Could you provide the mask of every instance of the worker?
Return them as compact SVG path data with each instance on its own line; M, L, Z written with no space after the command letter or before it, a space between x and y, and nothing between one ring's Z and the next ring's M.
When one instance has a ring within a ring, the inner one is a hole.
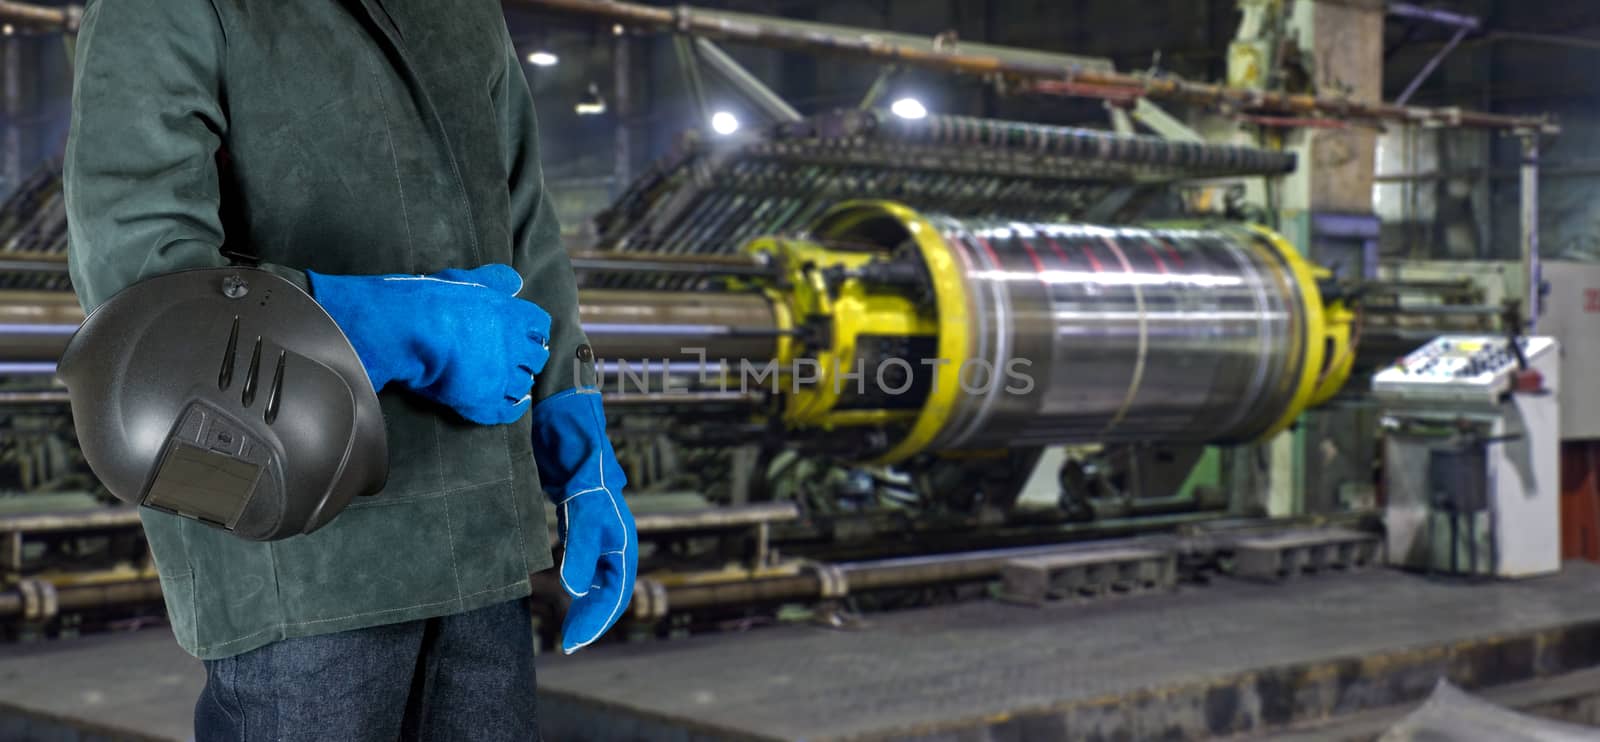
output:
M285 277L313 295L350 340L381 399L390 455L388 483L380 494L359 500L314 534L254 543L193 520L140 509L176 641L205 664L206 680L193 720L199 740L537 740L529 575L553 566L541 490L554 501L565 548L559 578L571 597L560 645L569 654L596 640L621 616L631 595L638 554L633 522L622 496L626 481L608 442L590 349L579 323L575 282L543 179L533 103L498 1L483 0L90 0L81 19L65 177L72 283L87 310L141 279L184 269L249 263Z

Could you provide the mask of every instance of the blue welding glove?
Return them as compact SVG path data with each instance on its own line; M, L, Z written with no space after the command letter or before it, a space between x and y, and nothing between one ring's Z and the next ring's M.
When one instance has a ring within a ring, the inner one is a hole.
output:
M470 270L447 270L431 275L328 275L307 271L315 298L342 329L360 357L376 390L393 382L451 408L468 421L488 425L516 422L529 409L533 378L547 362L551 318L538 304L515 297L522 287L522 277L510 266L493 264Z
M544 491L556 503L564 554L560 568L561 583L572 599L562 630L562 651L568 655L597 640L622 616L631 599L637 567L638 543L634 520L622 495L627 482L607 437L600 393L593 389L573 389L554 395L535 406L532 417L534 455Z

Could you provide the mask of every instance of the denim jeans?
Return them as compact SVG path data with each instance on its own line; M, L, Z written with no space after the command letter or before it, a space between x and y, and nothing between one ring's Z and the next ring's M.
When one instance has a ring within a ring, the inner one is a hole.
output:
M520 599L457 615L280 641L230 658L204 662L208 679L195 708L195 740L237 742L321 740L344 742L538 740L532 631L528 602Z

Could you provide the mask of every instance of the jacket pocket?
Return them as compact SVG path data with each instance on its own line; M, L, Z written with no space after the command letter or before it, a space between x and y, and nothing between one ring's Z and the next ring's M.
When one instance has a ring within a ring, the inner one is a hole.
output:
M179 645L192 653L197 645L197 621L195 600L194 577L192 572L186 570L175 574L161 573L159 577L164 601L170 625Z

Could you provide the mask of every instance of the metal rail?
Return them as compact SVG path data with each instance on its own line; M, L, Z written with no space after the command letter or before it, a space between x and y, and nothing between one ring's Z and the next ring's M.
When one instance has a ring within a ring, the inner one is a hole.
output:
M0 0L0 20L24 24L47 29L57 29L69 32L76 32L82 15L82 6L77 5L55 6L44 6Z
M69 531L87 531L104 529L137 527L141 525L137 508L130 506L114 506L73 512L33 513L0 517L0 534L15 533L39 533Z
M679 512L639 513L636 517L637 530L643 535L730 529L798 520L801 514L798 506L791 502L775 502L710 508ZM0 516L0 533L36 533L136 527L141 525L138 508L129 506L112 506L82 511Z
M66 254L29 251L19 251L17 252L0 252L0 272L16 272L66 274L69 268Z
M590 17L637 28L670 31L714 39L851 56L982 77L997 77L1040 92L1110 99L1129 96L1220 106L1237 110L1294 115L1312 115L1359 120L1560 133L1560 127L1547 117L1514 116L1449 108L1431 108L1237 88L1093 68L1037 57L1003 53L993 47L983 49L955 44L910 45L874 30L838 28L825 31L781 19L735 14L685 6L664 8L611 0L506 0L507 4Z
M773 502L744 505L716 507L684 512L673 512L639 513L635 515L636 526L639 533L644 535L737 529L765 524L798 520L801 515L798 505L792 502Z
M20 618L33 621L47 621L64 612L86 611L158 603L163 598L157 579L137 579L122 582L54 587L43 581L33 580L13 590L0 592L0 619Z

